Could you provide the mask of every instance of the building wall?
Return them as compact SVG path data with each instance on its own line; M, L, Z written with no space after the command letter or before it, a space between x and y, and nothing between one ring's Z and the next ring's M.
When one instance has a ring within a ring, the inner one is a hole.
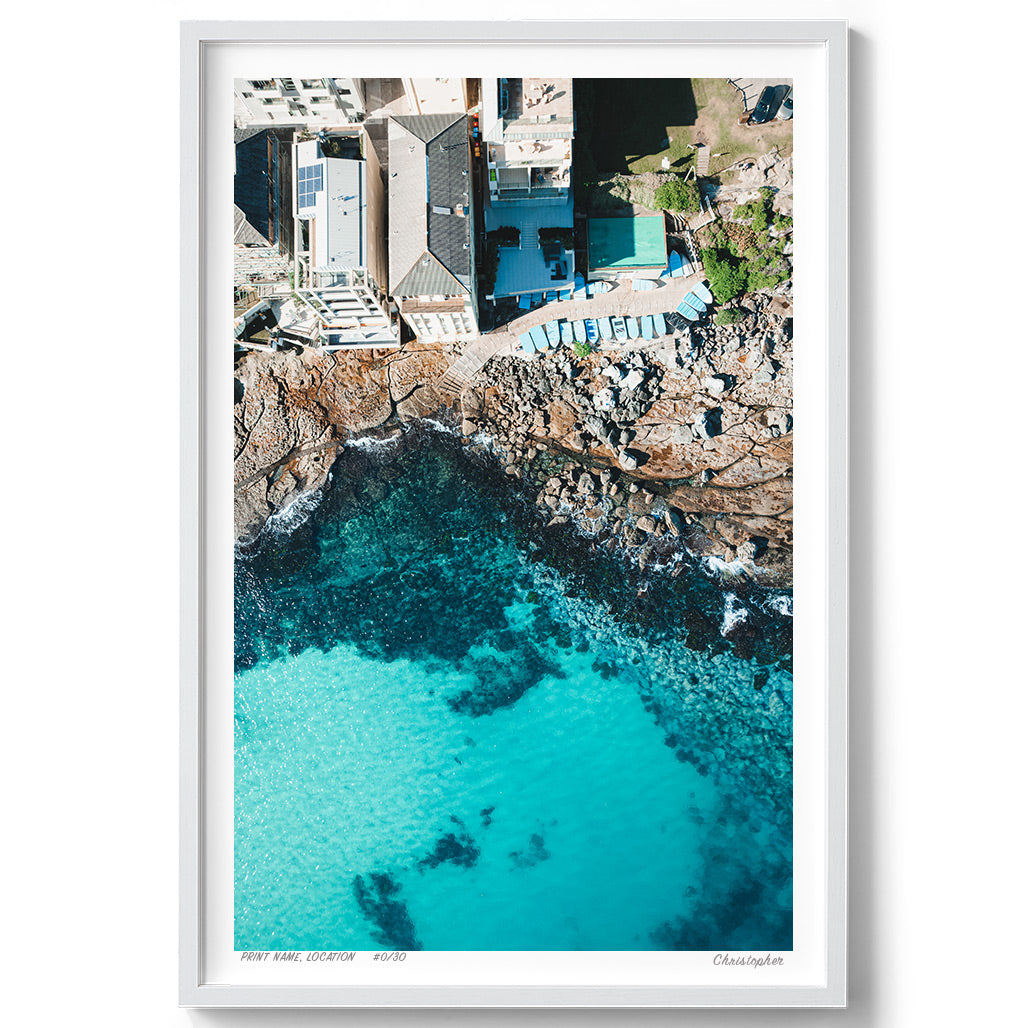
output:
M363 139L363 149L367 167L366 179L368 200L367 237L367 268L375 282L384 292L388 287L388 197L385 180L377 152L366 133Z
M452 312L440 312L404 310L404 297L399 300L401 312L416 337L423 341L444 342L462 342L479 335L476 306L472 298L468 295L461 310ZM419 303L432 299L443 300L443 297L432 298L418 297L409 299Z
M360 120L365 113L363 94L359 80L351 78L325 78L309 79L284 77L264 80L235 80L234 86L237 103L237 121L244 125L255 124L324 127L351 124Z

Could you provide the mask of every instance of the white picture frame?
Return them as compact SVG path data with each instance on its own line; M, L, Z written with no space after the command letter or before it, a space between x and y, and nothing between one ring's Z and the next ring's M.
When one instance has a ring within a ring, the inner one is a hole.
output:
M846 1002L847 722L847 25L843 21L555 21L551 22L401 23L347 22L309 23L185 22L182 27L181 573L181 858L179 996L181 1005L200 1007L801 1007L842 1007ZM803 781L817 825L809 844L818 895L810 913L819 941L797 978L772 978L759 963L736 968L729 976L712 968L706 980L684 979L669 961L661 973L639 979L629 959L590 983L586 970L569 971L566 982L535 981L525 969L490 980L461 981L459 972L439 981L407 981L387 971L376 982L242 977L215 965L209 937L214 897L225 889L211 861L216 846L209 830L219 803L211 785L217 763L231 760L231 739L219 738L210 717L225 686L216 613L231 601L230 534L221 525L225 507L219 402L231 369L218 364L221 347L217 248L231 224L212 189L217 159L212 133L226 124L224 84L234 61L251 53L299 53L333 46L370 53L393 47L412 60L436 53L473 55L477 61L492 48L549 54L559 48L607 68L610 55L669 57L680 67L701 50L746 72L746 61L778 54L781 73L824 89L803 117L817 122L817 145L806 151L796 177L803 181L803 267L824 272L823 291L811 299L806 331L822 342L810 348L810 416L803 429L818 439L806 453L807 516L799 529L811 543L796 572L806 577L809 619L797 618L797 646L809 644L821 691L816 713L801 726L817 772Z

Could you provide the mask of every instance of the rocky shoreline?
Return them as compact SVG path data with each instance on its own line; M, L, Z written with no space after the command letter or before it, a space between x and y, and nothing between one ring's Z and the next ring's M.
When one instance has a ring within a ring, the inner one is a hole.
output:
M792 374L791 319L779 297L750 296L751 309L735 326L692 327L687 335L613 354L601 353L580 359L563 349L534 362L496 357L485 366L477 384L461 395L462 433L470 439L483 432L499 451L508 475L520 481L538 505L551 514L550 524L571 523L610 548L626 550L641 565L666 565L677 554L712 558L709 565L729 577L744 576L769 587L791 588L792 554Z
M431 416L451 425L472 449L493 452L520 493L537 506L549 526L566 524L640 565L679 571L686 556L705 560L708 571L775 589L792 587L792 321L788 295L750 294L735 325L696 327L664 339L580 357L563 347L534 360L494 356L458 398L436 386L455 356L447 347L412 344L398 351L338 355L247 353L236 363L236 538L251 539L271 514L300 494L324 485L339 448L358 436L398 433L401 425Z

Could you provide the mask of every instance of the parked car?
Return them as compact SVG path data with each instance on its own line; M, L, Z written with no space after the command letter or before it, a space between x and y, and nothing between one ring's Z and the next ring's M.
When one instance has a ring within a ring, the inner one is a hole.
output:
M792 118L793 114L793 100L792 89L790 87L778 110L776 117L780 120L788 120Z
M775 86L768 86L763 89L751 114L749 120L749 124L761 124L766 122L771 116L771 108L776 92Z

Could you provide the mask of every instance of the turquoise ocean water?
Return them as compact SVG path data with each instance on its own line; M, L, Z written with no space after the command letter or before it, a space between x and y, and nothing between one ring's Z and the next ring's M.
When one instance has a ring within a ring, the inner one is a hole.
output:
M790 949L792 944L791 679L788 597L715 585L697 570L649 575L561 530L543 530L487 462L477 461L444 434L416 430L397 443L348 449L334 467L330 487L296 507L236 561L235 938L236 949L416 949L453 950Z

